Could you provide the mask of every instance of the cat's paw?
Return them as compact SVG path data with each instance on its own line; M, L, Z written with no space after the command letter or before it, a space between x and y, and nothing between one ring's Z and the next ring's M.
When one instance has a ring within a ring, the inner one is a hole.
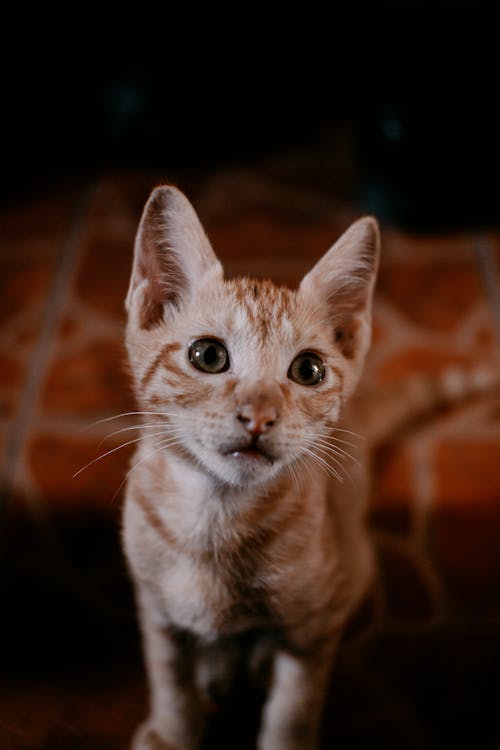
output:
M131 746L131 750L181 750L162 738L160 733L150 722L146 722L140 726L134 735Z

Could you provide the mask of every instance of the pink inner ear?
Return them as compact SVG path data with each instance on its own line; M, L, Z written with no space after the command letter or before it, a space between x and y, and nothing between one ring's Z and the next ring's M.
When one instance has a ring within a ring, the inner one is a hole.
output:
M174 263L175 255L165 247L165 239L160 237L160 229L150 224L143 227L142 246L138 261L138 272L140 277L149 281L141 303L140 318L141 327L148 329L162 322L164 318L165 305L170 304L178 307L182 293L188 285L178 265Z
M165 235L163 212L165 208L159 195L149 202L143 217L137 239L137 263L134 273L136 286L144 280L148 282L140 301L139 318L139 325L146 330L162 322L164 318L165 304L171 304L178 308L181 297L187 286L187 282L177 255L168 245L168 241Z
M352 316L340 326L335 329L335 340L342 353L347 359L351 359L355 356L358 340L358 333L361 323L359 319L353 316Z
M174 186L164 185L153 190L144 210L136 237L134 265L128 301L129 307L134 297L134 305L139 325L143 328L151 328L164 320L165 313L170 307L172 312L180 309L182 303L210 269L222 270L201 225L194 209L185 196ZM141 294L134 294L140 286Z
M350 279L344 279L344 286L341 286L330 295L327 304L334 327L334 335L335 341L341 352L347 359L351 359L356 355L358 346L360 342L360 335L363 321L370 319L371 292L371 286L369 281L364 281L355 276Z
M158 260L149 243L144 235L147 235L146 226L143 229L143 244L138 260L137 268L136 272L139 280L146 279L148 284L140 301L139 318L140 328L149 329L163 321L163 306L161 302L161 292L159 280L160 272Z
M149 297L149 293L145 292L140 304L139 317L139 324L142 329L150 329L163 322L164 312L164 306L158 301Z
M334 245L302 280L300 290L309 299L325 306L332 324L335 342L344 356L349 359L354 358L360 350L365 352L369 337L369 329L373 288L378 264L379 246L380 242L378 226L375 220L368 216L357 221L349 227Z

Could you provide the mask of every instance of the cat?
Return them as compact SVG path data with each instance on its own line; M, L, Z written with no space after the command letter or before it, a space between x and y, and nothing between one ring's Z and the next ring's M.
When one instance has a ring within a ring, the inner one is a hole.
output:
M219 698L231 689L232 665L244 658L255 671L267 675L267 692L257 739L258 750L317 750L326 686L344 626L367 592L375 567L363 519L368 475L346 419L349 401L357 386L371 339L371 308L381 240L376 219L367 216L354 222L293 290L265 281L246 278L227 279L191 203L177 187L157 186L147 202L137 232L127 306L126 344L135 393L144 421L124 499L123 544L136 594L150 691L149 716L134 734L133 750L193 750L202 744L206 696Z

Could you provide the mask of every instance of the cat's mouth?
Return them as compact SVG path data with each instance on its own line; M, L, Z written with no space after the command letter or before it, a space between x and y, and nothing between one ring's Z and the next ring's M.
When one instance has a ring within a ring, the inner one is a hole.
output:
M241 460L258 461L264 460L268 463L274 463L274 457L268 449L259 442L259 437L253 438L251 442L237 443L224 450L223 455Z

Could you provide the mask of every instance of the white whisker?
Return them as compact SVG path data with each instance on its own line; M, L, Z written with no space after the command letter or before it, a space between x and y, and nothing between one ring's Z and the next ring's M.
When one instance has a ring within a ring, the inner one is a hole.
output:
M337 464L339 467L344 468L344 465L340 459L338 454L325 447L319 445L317 443L313 444L307 444L313 451L315 450L321 453Z
M332 440L330 441L335 441L335 443L341 443L342 445L346 445L356 449L359 448L357 444L350 441L345 440L333 435L331 436L320 435L317 437L323 437L323 439Z
M297 478L294 471L292 464L291 463L286 466L286 470L290 477L292 481L292 483L296 491L300 491L297 482Z
M352 474L345 462L337 458L328 451L330 450L318 448L324 455L328 456L329 460L334 461L347 476L351 482L355 482L354 481ZM352 459L360 466L359 462L355 459ZM349 459L354 457L348 456Z
M311 439L308 444L312 446L319 446L324 449L328 452L339 457L344 457L359 466L361 465L358 459L350 453L342 448L330 442L323 438L319 437L315 437L312 441Z
M312 452L317 451L322 454L326 458L328 463L330 461L334 463L338 466L340 471L347 475L348 477L352 479L352 477L346 465L346 461L342 461L340 457L329 449L325 448L315 445Z
M91 461L81 468L73 475L73 479L77 477L81 473L88 468L104 458L129 445L137 443L145 439L166 434L162 431L151 435L141 436L132 440L130 440L115 447L102 454Z
M148 460L161 451L167 447L178 445L183 443L179 440L175 440L171 438L166 439L158 442L153 451L144 456L132 466L126 474L119 486L117 490L113 496L112 501L116 498L120 491L132 472L140 465L145 461Z
M163 426L165 428L165 432L172 433L176 431L180 433L182 428L173 426L166 422L162 425L161 421L155 423L134 425L122 428L114 431L103 438L102 439L99 445L114 436L127 431L146 429L154 427L159 427Z
M287 466L287 468L294 484L296 490L300 493L300 483L298 474L295 465L297 459L293 459Z
M129 416L171 416L175 416L175 414L167 412L138 411L132 411L111 416L106 418L100 419L88 425L87 425L85 429L89 429L93 427L110 421Z
M340 432L348 434L359 440L365 440L364 436L358 433L345 429L334 426L329 428L335 432Z
M327 473L333 476L341 483L343 483L343 477L324 459L309 448L305 446L304 452L312 457L318 464L318 465L322 466Z
M303 455L299 455L296 459L297 463L304 467L304 471L305 471L309 474L311 474L312 470L311 462L308 462L306 459Z

